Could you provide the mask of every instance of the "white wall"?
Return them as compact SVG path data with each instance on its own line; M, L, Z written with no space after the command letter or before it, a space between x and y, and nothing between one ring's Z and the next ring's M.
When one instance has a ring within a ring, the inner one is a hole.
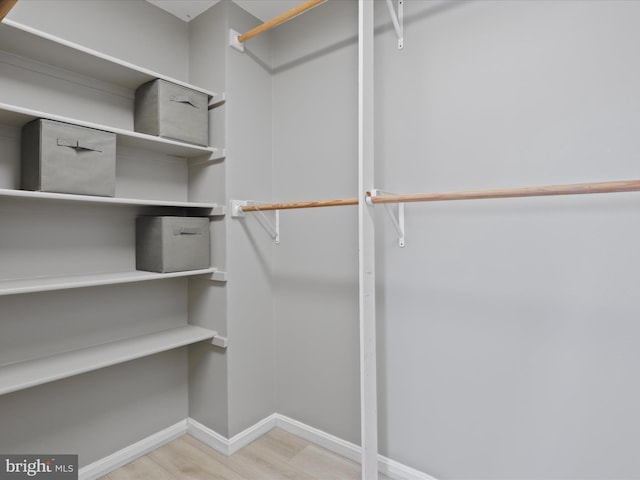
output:
M640 260L634 251L640 235L636 220L637 193L587 197L501 200L407 205L407 247L399 249L393 228L380 207L377 222L380 453L440 478L634 478L640 475L640 461L634 449L640 425L636 412L640 391L636 386L640 303L633 287ZM399 52L384 2L377 2L376 77L376 175L378 187L397 193L630 179L638 177L634 163L640 140L637 118L640 65L635 49L639 39L640 4L633 2L517 1L439 2L405 1L405 49ZM278 406L283 413L347 439L359 438L357 402L357 309L355 213L345 209L282 215L282 243L276 250L276 321L278 336ZM344 197L355 192L355 96L341 96L340 89L356 88L355 45L343 40L356 33L357 18L353 4L336 0L276 30L274 43L274 196L280 200Z

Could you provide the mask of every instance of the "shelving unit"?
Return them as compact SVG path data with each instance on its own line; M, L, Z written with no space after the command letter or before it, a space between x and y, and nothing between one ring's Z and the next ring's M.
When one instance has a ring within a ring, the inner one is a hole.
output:
M215 331L195 326L184 326L142 336L66 352L54 355L7 365L0 367L0 395L6 394L61 379L177 348L198 342L211 339L217 335Z
M217 334L213 330L191 325L185 325L154 333L98 345L77 345L71 350L44 357L0 365L0 395L13 392L214 338ZM159 78L209 95L209 109L222 103L224 96L186 83L39 31L5 18L0 25L0 51L6 53L8 58L25 59L36 65L41 64L103 82L131 92L144 83ZM114 133L117 146L185 159L189 166L203 164L224 158L224 151L214 147L196 145L59 115L54 112L47 112L21 107L19 96L3 99L11 103L0 103L0 124L19 129L32 120L43 118ZM0 297L141 282L158 281L166 279L209 276L212 281L226 281L226 272L213 268L167 273L136 271L73 275L66 272L58 276L38 276L37 270L34 277L0 280ZM5 189L0 189L0 202L32 202L36 207L53 203L59 204L61 208L56 215L65 216L66 205L80 204L131 209L131 218L148 208L181 209L181 214L213 217L226 215L225 206L214 203L92 196ZM91 315L87 313L87 321L91 322ZM0 336L3 327L0 320ZM157 196L162 198L162 191Z
M226 212L226 207L213 203L207 203L155 200L95 196L57 193L19 190L5 189L0 189L0 202L3 199L27 199L47 201L55 201L122 206L163 207L170 207L196 209L201 209L205 210L204 215L213 216L224 216Z
M146 134L111 127L29 109L23 108L18 106L0 103L0 124L11 125L20 127L33 120L44 118L114 133L116 136L117 146L132 147L179 157L192 158L207 156L214 158L222 154L222 150L212 147L205 147L176 141Z
M142 271L119 272L88 275L80 275L53 277L41 277L21 279L0 280L0 296L80 288L128 283L203 275L213 275L221 272L214 268L166 273L158 273Z
M149 70L43 32L34 29L9 19L4 19L0 29L0 41L1 49L9 53L47 64L53 64L58 67L128 88L134 89L146 82L159 78L199 91L208 95L212 104L223 100L222 95L186 83Z

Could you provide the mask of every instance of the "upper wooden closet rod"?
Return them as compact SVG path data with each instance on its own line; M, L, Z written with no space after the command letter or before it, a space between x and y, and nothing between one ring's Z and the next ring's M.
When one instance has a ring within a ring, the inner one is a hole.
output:
M396 195L373 196L369 191L367 194L369 201L374 204L444 201L461 200L547 196L605 193L640 191L640 180L633 180L629 181L619 181L543 186L496 189L488 190L472 190L453 192L425 193ZM344 198L329 200L270 204L246 206L241 207L243 212L305 208L352 205L358 205L358 198Z
M0 0L0 20L1 22L13 7L16 4L17 0Z
M238 36L238 42L242 43L281 24L306 11L326 1L327 0L309 0L268 21L243 34Z

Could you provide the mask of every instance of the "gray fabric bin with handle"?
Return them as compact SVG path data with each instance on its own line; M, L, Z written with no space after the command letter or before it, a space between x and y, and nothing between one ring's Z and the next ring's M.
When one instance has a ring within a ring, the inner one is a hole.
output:
M150 216L141 216L136 219L136 269L163 273L210 268L209 219L204 217Z
M208 95L161 79L157 79L140 86L136 91L135 96L134 131L204 146L208 146Z
M116 136L112 133L45 119L38 119L27 124L22 128L21 147L21 187L26 190L104 196L114 196L115 188Z

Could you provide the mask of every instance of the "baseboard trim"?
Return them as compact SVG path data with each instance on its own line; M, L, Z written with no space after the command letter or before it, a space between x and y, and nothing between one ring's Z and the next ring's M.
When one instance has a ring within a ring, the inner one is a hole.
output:
M187 421L187 433L224 455L229 456L276 427L356 462L361 463L361 447L281 414L273 414L231 438L227 439L213 430L190 418ZM436 480L434 477L383 456L379 454L379 471L395 480Z
M236 435L232 438L228 439L202 424L191 418L187 419L187 433L220 453L224 455L229 456L263 435L276 426L277 414L273 414Z
M298 421L292 419L283 415L277 414L276 421L276 426L279 428L356 462L361 464L361 447ZM395 480L436 480L434 477L378 454L378 468L380 472Z
M281 414L274 413L229 439L191 418L182 421L91 464L79 469L79 480L95 480L124 465L187 433L225 456L229 456L276 427L356 462L361 463L361 447ZM380 472L395 480L437 480L431 476L383 456L379 454L378 463Z
M183 420L161 431L147 437L139 441L104 458L79 469L78 480L95 480L124 465L154 450L186 433L187 433L187 420Z

